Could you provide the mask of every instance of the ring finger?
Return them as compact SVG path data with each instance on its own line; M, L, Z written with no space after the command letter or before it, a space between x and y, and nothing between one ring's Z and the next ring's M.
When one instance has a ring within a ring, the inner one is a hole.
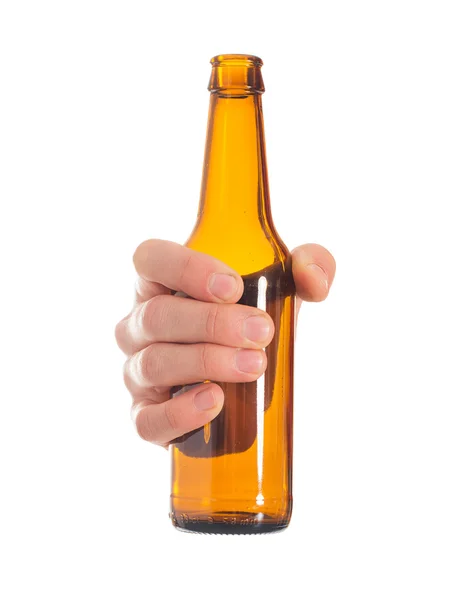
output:
M262 350L244 349L227 347L213 344L180 344L158 343L151 345L132 356L125 364L125 382L130 391L135 391L139 388L152 388L190 384L208 380L230 382L248 382L256 380L265 370L267 365L266 353Z

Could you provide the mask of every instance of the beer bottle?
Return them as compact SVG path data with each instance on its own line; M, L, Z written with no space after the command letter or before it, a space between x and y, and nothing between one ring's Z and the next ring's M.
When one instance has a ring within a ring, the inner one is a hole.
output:
M256 381L247 383L218 383L224 391L225 402L222 411L211 423L174 441L172 448L171 520L178 529L192 532L238 534L273 532L287 527L291 516L292 502L292 453L293 363L295 292L290 253L276 231L271 217L263 125L262 98L264 87L261 73L262 61L256 56L233 54L213 57L209 89L211 93L201 193L197 222L187 242L187 246L220 259L239 273L244 280L244 294L238 302L265 310L274 320L275 336L266 350L268 364L265 374Z

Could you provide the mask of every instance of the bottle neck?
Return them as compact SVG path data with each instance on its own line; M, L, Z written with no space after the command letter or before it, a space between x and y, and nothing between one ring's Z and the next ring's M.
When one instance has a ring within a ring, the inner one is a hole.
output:
M234 93L222 89L211 94L204 167L198 218L199 226L221 228L226 232L231 231L240 233L244 230L264 229L271 222L261 97L260 93Z

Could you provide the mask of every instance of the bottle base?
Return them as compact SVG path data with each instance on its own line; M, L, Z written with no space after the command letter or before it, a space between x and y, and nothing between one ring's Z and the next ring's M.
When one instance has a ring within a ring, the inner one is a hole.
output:
M262 515L247 513L225 513L211 517L201 518L183 515L184 518L178 518L171 516L174 527L179 531L190 533L213 534L238 535L264 534L277 533L287 528L289 523L288 519L277 521L267 515Z

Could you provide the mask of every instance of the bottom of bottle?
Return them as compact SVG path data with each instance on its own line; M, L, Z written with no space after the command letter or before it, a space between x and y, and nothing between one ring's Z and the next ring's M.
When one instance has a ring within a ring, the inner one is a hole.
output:
M179 514L174 512L170 514L173 525L180 531L192 533L237 535L242 534L262 534L278 532L284 530L288 526L290 518L288 517L279 521L265 514L251 513L227 512L204 517L200 516L194 516L184 513Z

